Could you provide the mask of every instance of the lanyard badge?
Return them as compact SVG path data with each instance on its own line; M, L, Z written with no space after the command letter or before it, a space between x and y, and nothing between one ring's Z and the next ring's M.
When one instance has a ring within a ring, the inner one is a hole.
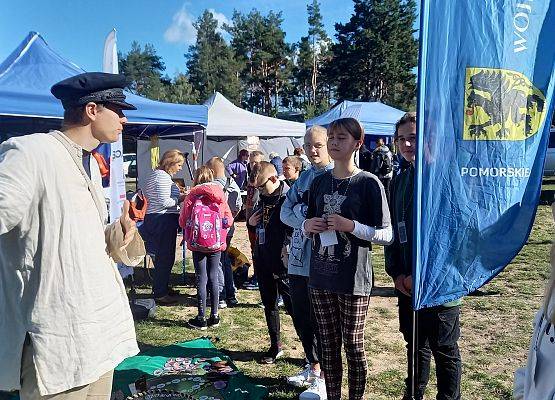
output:
M399 239L401 244L407 243L408 239L407 237L407 233L405 221L402 221L397 224L398 230Z
M261 245L265 244L265 229L263 228L259 228L258 231L258 243Z

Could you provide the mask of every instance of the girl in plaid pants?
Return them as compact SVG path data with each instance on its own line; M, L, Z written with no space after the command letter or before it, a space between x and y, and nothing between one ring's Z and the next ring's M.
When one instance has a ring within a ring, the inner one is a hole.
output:
M314 179L310 189L307 217L303 225L303 231L312 238L312 249L309 281L310 295L316 319L322 347L321 366L325 377L327 398L331 400L341 400L342 363L341 358L341 344L345 349L348 366L349 400L363 399L366 384L367 364L364 346L364 326L368 309L372 284L371 243L389 244L393 237L386 197L383 186L376 176L358 169L354 161L354 155L363 143L364 131L356 119L344 118L332 122L328 129L328 151L334 162L334 169Z

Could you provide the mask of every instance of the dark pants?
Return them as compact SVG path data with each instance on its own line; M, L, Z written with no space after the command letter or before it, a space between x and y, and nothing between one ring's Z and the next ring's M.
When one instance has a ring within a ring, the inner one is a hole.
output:
M140 228L140 233L146 244L147 253L154 255L154 264L153 293L155 298L159 298L168 294L169 282L171 271L175 261L177 231L179 227L178 222L178 214L172 213L167 213L163 214L147 214L143 223Z
M235 298L236 292L236 288L234 284L233 276L233 272L230 258L227 252L222 252L221 261L223 272L224 281L224 285L223 289L220 294L220 298L224 300L230 300ZM227 244L227 248L229 248L231 242L232 236L228 235L226 239Z
M258 269L257 276L261 299L265 309L265 314L271 345L273 348L280 346L280 322L278 302L279 295L281 295L287 312L291 315L293 314L287 274L283 274L278 277L266 269Z
M296 332L300 339L308 362L312 364L319 363L319 356L321 349L319 348L318 331L314 314L310 299L309 293L308 282L309 278L304 276L294 275L289 275L289 282L291 299L293 312L292 317Z
M462 364L457 341L460 335L459 319L460 311L460 306L451 307L437 306L420 310L416 312L417 324L417 358L416 363L415 396L416 400L422 398L429 379L431 355L433 355L436 365L437 389L437 400L453 400L461 398L460 391ZM407 343L407 357L408 363L406 384L407 392L410 393L412 373L412 329L413 311L410 297L398 295L400 331Z
M207 294L207 289L208 277L210 277L211 287L211 315L218 315L219 290L218 277L218 272L221 252L209 253L205 253L192 251L193 261L197 283L198 315L202 317L205 317Z

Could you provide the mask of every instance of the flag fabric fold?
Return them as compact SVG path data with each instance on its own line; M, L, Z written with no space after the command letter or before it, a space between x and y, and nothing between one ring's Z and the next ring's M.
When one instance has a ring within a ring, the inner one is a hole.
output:
M418 102L418 149L416 162L413 288L413 304L415 309L443 304L461 297L479 288L498 274L518 253L528 238L538 204L552 112L555 77L555 41L552 36L555 23L555 3L548 0L422 0Z

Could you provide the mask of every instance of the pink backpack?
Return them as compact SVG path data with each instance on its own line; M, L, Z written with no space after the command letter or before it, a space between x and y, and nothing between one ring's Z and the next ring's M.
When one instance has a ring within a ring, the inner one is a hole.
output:
M219 205L212 202L205 196L200 196L195 199L189 219L186 223L185 230L185 238L191 250L208 253L219 251L222 246L222 222L220 214Z

